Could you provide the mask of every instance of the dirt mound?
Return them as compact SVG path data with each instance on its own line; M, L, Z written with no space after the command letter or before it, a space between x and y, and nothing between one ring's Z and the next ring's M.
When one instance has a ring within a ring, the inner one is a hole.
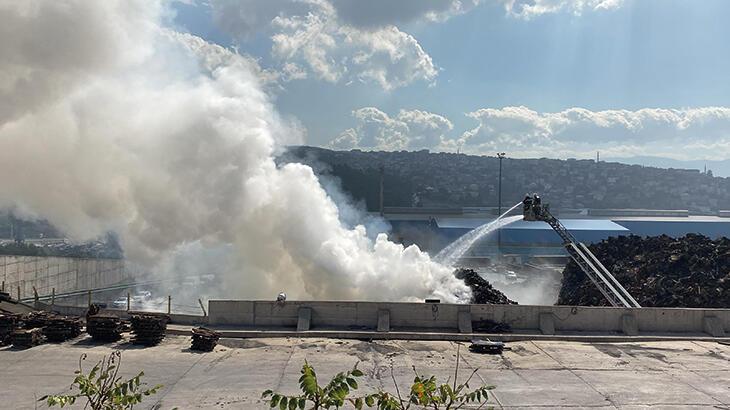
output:
M645 307L692 307L725 308L730 307L730 239L724 238L713 240L701 235L689 234L680 238L672 238L665 235L654 237L622 236L610 238L589 247L595 255L641 305ZM562 285L557 305L608 305L607 301L576 264L572 261L564 268Z
M454 273L456 277L464 281L466 285L470 287L472 291L472 298L471 303L478 304L517 304L517 302L511 300L500 291L494 288L488 281L483 278L475 271L471 269L459 268Z

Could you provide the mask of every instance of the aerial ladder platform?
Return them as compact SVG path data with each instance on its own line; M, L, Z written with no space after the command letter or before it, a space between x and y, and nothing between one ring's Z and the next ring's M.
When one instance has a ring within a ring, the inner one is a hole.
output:
M639 304L589 249L584 243L578 242L559 220L550 213L548 204L543 205L539 196L535 194L532 198L528 195L523 202L523 216L525 221L542 221L548 223L553 230L561 237L564 246L571 258L581 269L599 290L612 306L618 307L641 308Z

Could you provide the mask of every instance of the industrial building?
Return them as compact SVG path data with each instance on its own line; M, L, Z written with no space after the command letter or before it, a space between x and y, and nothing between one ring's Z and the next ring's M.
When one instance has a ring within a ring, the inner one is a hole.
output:
M624 235L653 236L664 235L680 237L690 233L702 234L711 238L730 237L730 213L721 210L717 215L694 215L685 210L583 209L562 209L553 211L577 240L588 244L598 242L609 237ZM468 208L456 209L420 208L385 208L383 216L392 225L392 238L405 244L416 244L433 254L466 233L495 219L498 214L497 208ZM488 260L497 255L520 262L527 262L539 259L558 262L565 261L568 257L560 238L546 222L528 222L519 220L478 241L466 255L465 259Z

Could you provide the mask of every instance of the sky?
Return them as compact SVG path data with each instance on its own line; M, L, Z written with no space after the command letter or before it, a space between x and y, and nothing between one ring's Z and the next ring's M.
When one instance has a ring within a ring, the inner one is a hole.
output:
M598 150L603 158L667 157L667 164L730 160L730 27L724 18L730 14L730 2L719 0L465 0L217 0L176 2L171 20L177 28L255 59L278 112L300 126L305 144L338 149L454 151L487 155L505 151L510 157L594 158Z

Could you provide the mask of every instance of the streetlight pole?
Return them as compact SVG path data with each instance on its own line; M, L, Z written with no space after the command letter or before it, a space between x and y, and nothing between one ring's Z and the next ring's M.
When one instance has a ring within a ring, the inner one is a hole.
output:
M503 152L499 153L497 153L497 157L499 158L499 169L498 190L498 215L499 217L502 213L502 161L506 154Z
M497 156L499 160L499 168L498 191L498 219L502 214L502 161L506 154L503 152L498 152ZM498 253L499 255L501 248L501 229L497 228L498 244L497 242Z

